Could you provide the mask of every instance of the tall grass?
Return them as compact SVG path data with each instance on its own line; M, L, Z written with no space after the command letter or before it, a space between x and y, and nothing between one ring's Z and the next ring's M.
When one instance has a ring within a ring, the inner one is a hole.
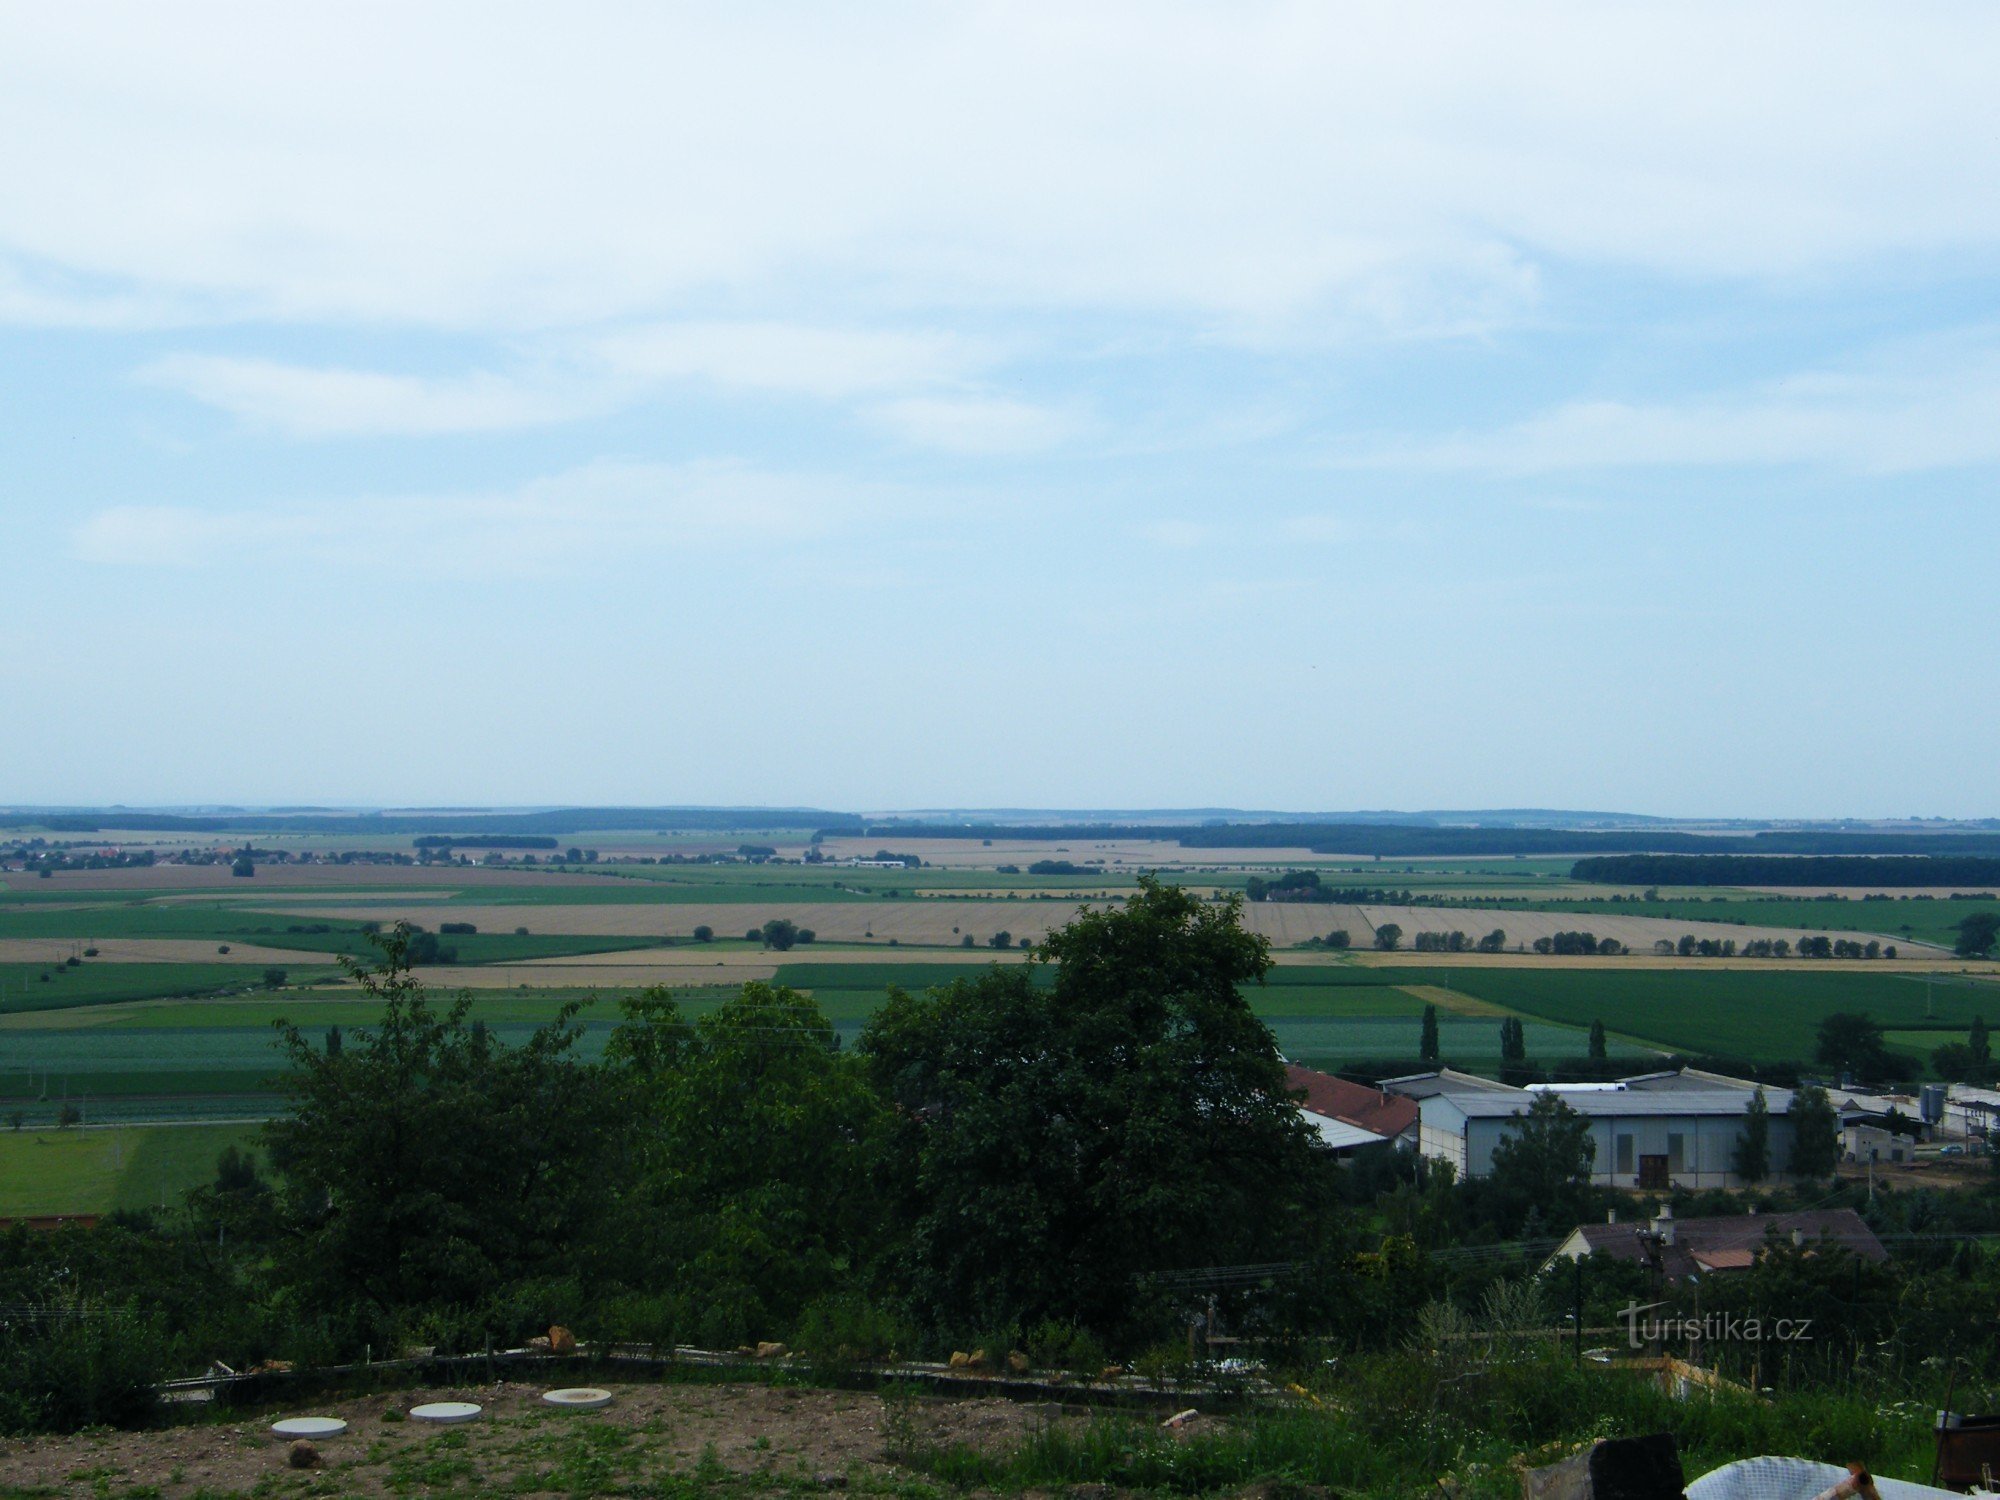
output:
M1674 1433L1690 1478L1734 1459L1762 1453L1793 1454L1832 1462L1863 1461L1879 1472L1921 1478L1929 1471L1931 1435L1926 1411L1881 1405L1861 1392L1817 1392L1766 1399L1725 1390L1678 1397L1639 1373L1574 1363L1542 1347L1473 1364L1401 1354L1360 1360L1317 1378L1315 1396L1286 1407L1201 1419L1182 1432L1162 1429L1156 1417L1117 1413L1043 1426L1011 1455L906 1441L900 1460L950 1485L1009 1489L1098 1483L1183 1494L1205 1494L1258 1480L1327 1487L1349 1496L1398 1496L1438 1490L1466 1497L1510 1497L1519 1493L1518 1468L1551 1463L1598 1437Z

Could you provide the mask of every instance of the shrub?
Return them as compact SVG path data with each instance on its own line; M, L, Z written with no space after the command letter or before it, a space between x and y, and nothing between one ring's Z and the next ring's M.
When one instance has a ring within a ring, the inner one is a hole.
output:
M155 1411L154 1385L166 1375L164 1342L156 1321L128 1311L77 1304L39 1310L36 1318L11 1321L0 1329L0 1432L71 1431L97 1425L136 1426Z

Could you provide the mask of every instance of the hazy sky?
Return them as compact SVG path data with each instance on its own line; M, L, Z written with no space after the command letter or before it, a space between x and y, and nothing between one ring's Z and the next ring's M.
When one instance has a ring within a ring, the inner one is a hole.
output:
M1341 807L1548 805L1747 815L1994 815L2000 717L2000 10L1990 5L1351 5L511 6L6 4L0 11L0 673L0 802L369 801Z

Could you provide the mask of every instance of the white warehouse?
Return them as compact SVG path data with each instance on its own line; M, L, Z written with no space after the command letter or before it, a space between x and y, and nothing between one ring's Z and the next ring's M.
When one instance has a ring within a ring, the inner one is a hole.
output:
M1653 1075L1616 1084L1555 1089L1588 1122L1595 1149L1592 1181L1599 1186L1656 1190L1742 1186L1735 1169L1736 1153L1756 1085L1715 1075L1688 1072ZM1384 1089L1419 1095L1419 1149L1425 1156L1450 1162L1462 1180L1491 1175L1494 1151L1541 1092L1448 1073L1385 1081ZM1790 1091L1768 1087L1770 1176L1783 1175L1791 1155Z

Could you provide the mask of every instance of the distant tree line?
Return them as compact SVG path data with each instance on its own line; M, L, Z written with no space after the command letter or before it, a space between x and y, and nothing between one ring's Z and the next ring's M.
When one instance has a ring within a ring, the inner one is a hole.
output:
M556 849L559 841L552 836L484 834L435 834L416 837L412 842L416 849Z
M928 824L895 822L868 824L869 835L905 838L1061 842L1086 841L1173 840L1188 848L1308 849L1316 853L1380 858L1467 855L1495 857L1667 852L1762 855L2000 854L2000 831L1924 834L1829 830L1787 830L1740 834L1709 834L1666 829L1572 829L1545 827L1454 827L1413 814L1395 822L1219 822L1199 824ZM826 826L827 834L852 834L853 829Z
M1649 854L1584 858L1572 867L1572 878L1598 884L1670 886L1772 886L1814 888L1869 886L1891 888L1975 886L2000 882L2000 857L1925 854L1888 857L1781 857L1728 854Z
M1628 952L1626 945L1616 939L1608 938L1599 939L1587 931L1564 931L1536 938L1531 946L1537 954L1565 956L1619 955Z

